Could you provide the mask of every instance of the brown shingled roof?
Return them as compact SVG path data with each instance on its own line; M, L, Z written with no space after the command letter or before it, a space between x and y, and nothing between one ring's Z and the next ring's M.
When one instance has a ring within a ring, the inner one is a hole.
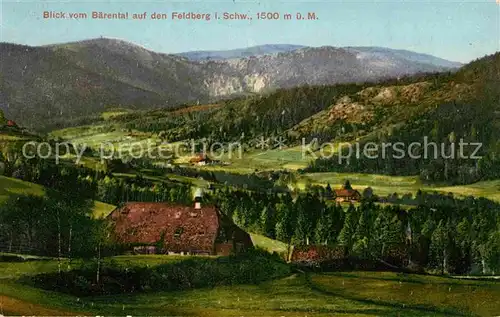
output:
M162 238L165 247L168 251L179 252L205 252L212 253L220 224L218 212L214 206L204 206L200 209L194 209L194 205L190 206L167 203L154 203L138 202L136 203L128 203L112 212L107 218L114 221L114 230L115 236L118 242L130 244L153 244L158 243Z
M190 163L198 163L204 161L210 161L209 157L203 154L200 154L196 156L191 158L190 161Z
M340 190L335 190L336 197L355 197L360 195L360 194L357 190L349 189L338 189Z

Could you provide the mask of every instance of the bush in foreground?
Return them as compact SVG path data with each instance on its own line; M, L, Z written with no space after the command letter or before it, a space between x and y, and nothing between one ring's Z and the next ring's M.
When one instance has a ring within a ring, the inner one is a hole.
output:
M110 264L102 266L99 271L99 281L97 281L97 263L87 264L77 269L67 272L43 274L24 278L23 282L45 289L67 293L79 296L155 291L170 291L183 290L206 287L214 287L219 285L256 284L264 281L283 277L291 273L290 267L277 256L258 250L252 250L244 254L217 258L193 257L179 262L163 264L153 267L139 267L123 268Z

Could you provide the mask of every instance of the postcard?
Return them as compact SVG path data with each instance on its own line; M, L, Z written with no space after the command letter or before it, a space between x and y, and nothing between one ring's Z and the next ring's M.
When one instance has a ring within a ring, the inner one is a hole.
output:
M500 0L269 1L261 0L2 0L0 10L0 316L281 316L500 316L500 26Z

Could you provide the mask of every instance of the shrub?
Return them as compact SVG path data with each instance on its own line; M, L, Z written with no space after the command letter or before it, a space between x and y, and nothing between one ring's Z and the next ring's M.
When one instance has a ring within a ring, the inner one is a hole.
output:
M25 277L22 281L31 285L45 289L58 291L79 296L84 296L102 294L113 294L137 292L186 290L195 288L214 287L220 285L249 284L257 284L264 281L283 277L290 274L290 267L277 255L273 255L261 250L250 250L248 253L216 258L193 257L180 262L168 263L149 268L141 267L124 268L112 263L108 263L101 267L99 283L96 282L97 270L96 263L86 264L72 271L57 273L42 274L31 277Z

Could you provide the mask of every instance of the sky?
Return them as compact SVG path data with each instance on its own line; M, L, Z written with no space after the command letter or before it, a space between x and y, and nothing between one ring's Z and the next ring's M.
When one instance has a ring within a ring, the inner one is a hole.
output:
M75 41L103 36L127 40L158 52L175 53L198 50L224 50L266 44L296 44L310 46L378 46L399 49L404 49L430 54L453 61L466 62L500 50L500 6L497 0L458 1L452 0L429 1L423 0L347 1L278 1L274 0L246 1L235 0L217 1L146 1L142 2L126 0L118 1L73 1L64 0L58 1L0 0L1 17L0 24L0 41L30 45L42 45ZM148 20L99 20L90 18L93 10L109 13L126 12L130 14L147 12ZM44 10L71 13L87 13L88 19L43 19ZM172 12L211 13L211 20L170 20ZM213 19L216 11L220 17L224 12L249 14L253 20L235 20ZM317 20L283 20L284 15L290 13L295 17L297 12L306 15L309 11L316 14ZM278 12L279 20L257 20L258 12ZM170 17L166 20L153 20L149 18L152 12L167 13Z

